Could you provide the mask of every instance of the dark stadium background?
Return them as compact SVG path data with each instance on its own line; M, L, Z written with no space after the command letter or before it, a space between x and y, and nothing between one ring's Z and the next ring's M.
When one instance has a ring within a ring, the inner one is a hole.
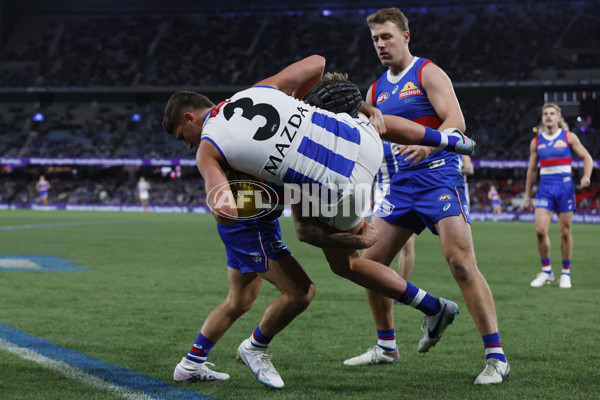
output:
M172 92L183 89L203 92L216 102L307 55L318 53L327 58L327 71L345 71L363 91L384 71L373 50L365 20L368 14L386 6L399 6L410 19L412 54L432 59L446 71L454 83L466 120L468 133L477 139L480 147L475 157L475 175L469 179L473 211L487 211L486 193L491 182L499 186L504 209L517 212L522 204L528 148L544 102L559 103L571 129L576 132L596 162L591 187L577 193L578 213L597 214L600 210L600 186L597 169L600 156L600 1L495 1L491 0L370 2L364 1L315 2L277 1L132 1L92 0L82 1L2 0L0 8L0 208L36 208L39 204L34 184L41 173L51 182L50 205L59 208L89 205L119 208L138 205L134 189L140 175L152 182L151 204L164 210L191 211L204 207L203 183L193 163L194 154L161 131L163 106ZM516 214L507 214L507 219L518 218Z

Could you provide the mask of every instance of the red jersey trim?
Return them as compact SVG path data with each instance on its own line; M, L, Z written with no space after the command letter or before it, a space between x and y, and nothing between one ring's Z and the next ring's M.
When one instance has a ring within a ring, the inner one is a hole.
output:
M549 159L540 161L540 167L544 167L560 165L571 165L572 163L572 158L555 158L553 159Z
M374 82L372 86L372 103L375 107L376 105L376 88L378 81L378 80Z
M422 117L412 120L413 121L418 123L421 125L426 126L433 129L437 129L442 124L442 120L436 115L431 115L433 116L428 116Z

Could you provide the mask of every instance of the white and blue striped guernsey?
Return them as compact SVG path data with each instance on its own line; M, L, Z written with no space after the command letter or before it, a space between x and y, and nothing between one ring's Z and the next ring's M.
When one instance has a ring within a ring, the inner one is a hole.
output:
M239 92L212 111L204 122L202 138L208 140L215 145L229 165L237 170L280 185L288 183L301 184L307 183L330 184L341 186L348 183L355 166L361 142L361 130L375 130L364 116L354 120L347 114L335 114L306 104L274 88L265 86L257 86Z

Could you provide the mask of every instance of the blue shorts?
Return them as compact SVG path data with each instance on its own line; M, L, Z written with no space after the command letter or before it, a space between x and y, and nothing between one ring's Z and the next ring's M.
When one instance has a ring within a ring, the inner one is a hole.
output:
M464 181L458 172L439 173L443 171L422 171L406 173L399 172L394 175L389 192L377 210L375 214L391 224L407 228L419 235L427 226L433 234L439 234L433 225L443 218L462 215L466 222L470 224L469 207L465 194Z
M491 200L491 203L493 207L496 206L500 205L500 204L499 200Z
M564 212L573 212L575 209L575 195L573 181L571 177L565 177L558 180L556 179L540 181L536 195L535 206L559 213Z
M43 190L39 192L40 197L47 196L48 194L48 190Z
M227 265L231 268L238 269L241 273L260 272L267 270L267 263L268 259L276 260L291 253L285 244L281 241L281 231L279 221L244 220L230 225L217 224L219 234L225 246L227 255Z

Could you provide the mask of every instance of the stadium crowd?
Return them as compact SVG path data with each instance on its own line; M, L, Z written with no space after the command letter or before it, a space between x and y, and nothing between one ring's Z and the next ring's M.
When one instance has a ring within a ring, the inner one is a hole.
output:
M373 53L365 18L373 10L361 8L304 9L288 10L278 7L268 12L203 12L179 13L133 12L116 15L107 10L104 14L74 13L23 13L0 48L0 88L17 91L28 88L70 90L134 88L219 88L225 92L254 83L260 77L267 76L306 54L319 53L327 57L327 71L348 71L350 79L365 89L384 71ZM457 87L494 83L499 88L508 81L600 78L600 37L585 32L594 32L600 13L599 2L583 0L575 2L553 2L551 8L544 1L513 2L417 7L406 9L415 35L428 39L411 42L412 53L429 58L443 67ZM5 96L0 103L0 157L194 158L194 154L160 131L164 103L157 101L7 101ZM202 204L205 198L195 169L174 180L138 170L134 175L116 169L79 168L79 174L53 174L38 167L19 172L8 166L0 176L0 202L34 202L37 196L34 185L36 174L45 173L52 184L50 202L123 204L136 203L135 180L141 174L152 182L154 204ZM539 122L541 101L537 93L525 96L485 89L475 95L457 89L468 131L480 144L475 159L527 159L534 126ZM477 171L470 184L474 210L489 207L486 195L489 185L494 181L506 208L516 208L523 193L524 171ZM577 106L565 107L568 123L595 160L600 158L600 136L589 120L578 120ZM593 181L591 189L578 194L578 208L596 212L599 207L598 188ZM38 113L45 115L43 120L31 118Z

